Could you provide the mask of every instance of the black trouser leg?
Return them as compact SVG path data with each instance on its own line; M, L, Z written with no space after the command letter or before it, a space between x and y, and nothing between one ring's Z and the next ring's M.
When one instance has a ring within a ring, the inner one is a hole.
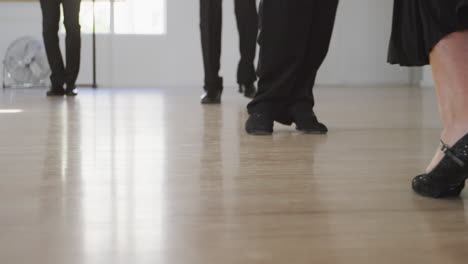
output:
M313 0L267 0L261 2L260 31L259 41L260 49L259 62L257 71L259 76L258 91L254 99L248 106L249 113L260 112L269 112L275 120L285 123L290 123L289 116L285 116L294 87L295 81L297 77L296 73L301 67L306 51L310 21L310 12Z
M74 86L79 72L80 67L81 47L81 30L79 22L79 18L80 6L81 0L63 0L64 19L64 23L66 30L66 71L65 80L68 86Z
M222 0L200 0L200 24L202 48L205 77L205 90L208 92L214 92L222 88L222 79L219 75L220 66L221 46L222 15Z
M297 77L292 97L292 102L306 102L313 108L315 102L313 94L317 72L325 59L330 45L336 14L338 4L338 0L328 0L326 1L320 1L320 3L316 3L316 5L311 16L311 26L309 30L309 37L307 45L307 52L302 65L300 69L297 73Z
M43 21L43 33L44 43L50 67L52 72L50 78L53 86L62 86L65 81L65 69L61 53L60 51L58 33L59 28L60 12L60 0L40 0L41 7L42 11Z
M258 29L258 17L256 5L256 0L235 0L235 10L236 18L239 34L241 59L238 66L237 77L237 82L240 84L249 84L256 81L256 75L254 63L256 52Z
M322 63L328 49L336 9L337 1L333 0L324 4L318 0L269 0L262 3L260 43L259 76L259 89L255 98L248 106L249 113L260 112L269 112L275 120L289 125L292 121L289 111L289 107L299 100L309 100L313 105L313 100L311 88L315 81L315 76L318 68Z

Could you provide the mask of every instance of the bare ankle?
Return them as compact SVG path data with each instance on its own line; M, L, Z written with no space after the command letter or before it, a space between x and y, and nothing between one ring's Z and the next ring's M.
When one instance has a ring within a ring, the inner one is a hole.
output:
M450 126L446 126L443 131L441 137L442 141L450 146L456 143L457 141L468 133L468 123L463 125Z

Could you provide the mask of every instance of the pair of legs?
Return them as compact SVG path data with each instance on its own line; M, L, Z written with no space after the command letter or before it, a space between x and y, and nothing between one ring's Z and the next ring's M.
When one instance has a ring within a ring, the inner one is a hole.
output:
M412 184L413 190L421 195L437 198L456 196L463 190L468 174L468 79L466 75L468 68L466 64L468 57L468 0L395 0L393 26L389 52L389 62L407 66L417 66L431 64L436 87L441 118L443 122L443 129L440 148L427 168L425 173L414 178Z
M52 90L62 88L64 84L67 84L67 89L74 89L80 66L81 38L81 33L79 19L80 6L81 0L40 0L43 18L43 36L48 59L52 72L51 76ZM60 3L63 7L64 17L64 23L66 30L66 68L63 60L59 45L59 39L58 35L60 16Z
M313 115L313 108L315 103L313 93L317 72L322 64L328 52L336 15L338 0L268 0L261 3L260 34L259 42L260 46L260 54L258 72L259 76L258 91L254 99L247 107L250 115L261 114L281 123L289 125L297 121L295 115Z
M221 94L223 87L223 83L222 79L219 75L220 66L221 50L222 22L222 0L200 0L200 21L201 37L204 67L205 77L205 84L204 88L207 93L214 94ZM257 13L256 0L235 0L235 12L239 34L240 44L240 60L237 73L237 82L241 85L252 85L256 80L256 75L254 63L256 52L256 43L258 31L258 17Z
M468 42L468 31L461 31L449 35L440 41L434 48L430 54L430 61L432 68L436 89L438 96L438 101L443 127L441 138L447 145L451 146L468 133ZM438 150L435 156L426 171L430 172L440 161L444 156L443 152Z

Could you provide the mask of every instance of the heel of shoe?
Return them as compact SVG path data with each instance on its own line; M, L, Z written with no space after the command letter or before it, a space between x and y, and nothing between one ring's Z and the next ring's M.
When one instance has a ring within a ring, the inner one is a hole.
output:
M431 179L431 177L427 174L423 174L425 175L420 175L415 178L412 183L412 189L420 195L433 198L443 198L454 197L459 196L465 187L466 176L462 181L458 183L452 184L444 184L443 186L440 184L434 184Z
M441 190L439 194L435 197L438 198L442 198L455 197L460 196L460 195L463 190L465 186L465 182L460 183L460 184L447 187L445 190Z
M462 183L457 186L453 186L452 188L448 188L445 193L442 193L443 197L459 196L461 192L462 192L465 187L465 181L462 182Z

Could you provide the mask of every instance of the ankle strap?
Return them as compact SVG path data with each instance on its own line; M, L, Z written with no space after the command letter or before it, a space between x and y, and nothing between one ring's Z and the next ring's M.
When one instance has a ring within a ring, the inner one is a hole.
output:
M460 166L463 167L465 167L465 162L463 161L455 155L455 154L441 139L441 151L443 152L449 157L456 163Z

